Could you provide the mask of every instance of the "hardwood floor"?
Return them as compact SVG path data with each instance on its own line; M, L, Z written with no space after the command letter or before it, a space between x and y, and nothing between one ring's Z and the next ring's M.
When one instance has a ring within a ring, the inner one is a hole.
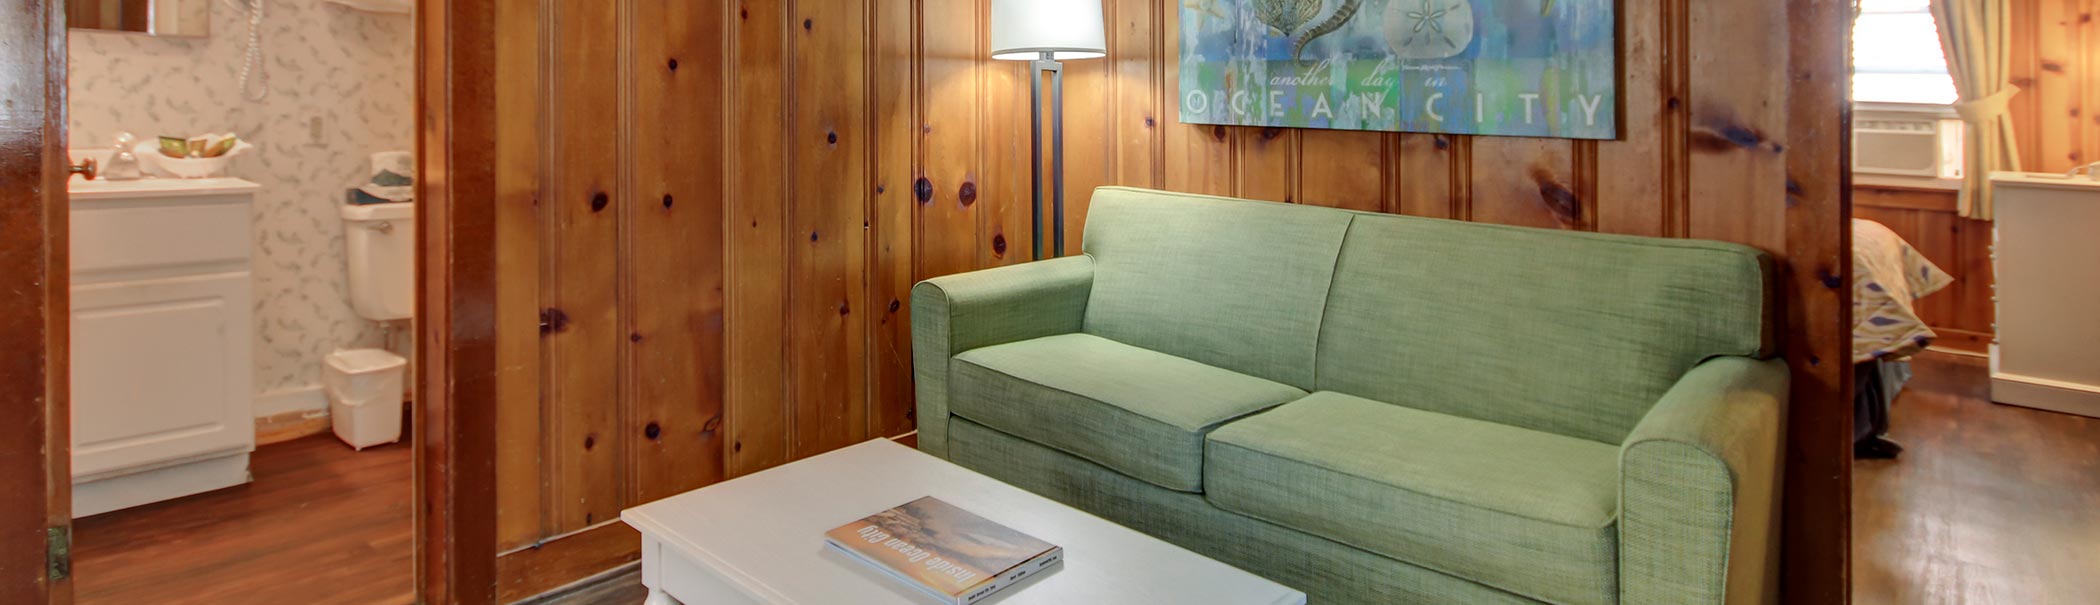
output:
M253 482L246 485L76 520L74 559L76 602L82 605L278 605L289 604L392 605L412 603L411 450L405 442L355 452L328 433L260 447L252 456Z
M2100 420L1990 403L1986 362L1981 358L1929 353L1914 362L1915 377L1891 410L1891 437L1907 448L1897 460L1859 461L1854 465L1854 602L1861 605L1982 603L2053 604L2100 604Z
M1929 353L1915 363L1916 376L1892 411L1892 436L1908 448L1900 459L1855 464L1854 537L1854 601L1862 605L1967 603L2100 604L2100 600L2100 420L1993 404L1988 401L1987 372L1982 359ZM76 523L75 571L81 605L158 604L284 604L396 605L411 602L410 449L402 443L356 453L326 434L260 447L252 461L256 480L249 485L82 519ZM638 573L624 573L596 585L544 601L548 605L633 605L642 599Z

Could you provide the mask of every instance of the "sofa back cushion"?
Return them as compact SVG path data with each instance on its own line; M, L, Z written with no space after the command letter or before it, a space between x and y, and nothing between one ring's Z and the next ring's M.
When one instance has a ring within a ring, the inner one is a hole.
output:
M1110 187L1098 189L1089 208L1083 248L1096 261L1094 282L1083 325L1085 333L1310 390L1321 318L1337 256L1353 215L1345 211L1156 191Z
M1725 355L1768 356L1773 352L1769 258L1752 248L1725 243L1571 233L1365 213L1356 217L1337 265L1319 346L1316 390L1336 391L1411 407L1614 444L1619 444L1657 399L1694 365L1709 357Z

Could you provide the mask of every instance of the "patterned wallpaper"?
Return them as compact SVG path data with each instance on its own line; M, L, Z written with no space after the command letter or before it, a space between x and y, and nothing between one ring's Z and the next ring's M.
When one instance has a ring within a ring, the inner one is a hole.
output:
M280 393L319 385L323 356L336 349L380 344L379 327L358 317L348 304L343 229L337 210L346 189L365 180L370 153L413 148L413 31L409 16L365 13L317 0L265 0L263 39L271 95L262 102L247 102L236 89L247 40L247 13L219 1L212 2L212 32L208 38L162 38L74 29L70 37L70 146L76 149L107 147L118 131L130 131L147 141L163 133L181 136L230 130L258 147L231 163L229 174L262 184L255 206L256 377L258 394Z

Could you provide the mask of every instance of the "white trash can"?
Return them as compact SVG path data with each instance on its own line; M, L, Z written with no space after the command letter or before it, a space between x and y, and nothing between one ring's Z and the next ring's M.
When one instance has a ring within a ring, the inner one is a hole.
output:
M404 378L406 359L389 351L378 349L339 350L325 357L324 386L328 397L334 431L340 439L358 450L377 445L396 442L400 439L403 413Z

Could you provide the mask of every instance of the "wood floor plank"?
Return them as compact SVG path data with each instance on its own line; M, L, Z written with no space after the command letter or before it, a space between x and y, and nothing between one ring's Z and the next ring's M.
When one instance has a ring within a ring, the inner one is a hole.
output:
M1914 362L1915 377L1891 409L1891 437L1907 448L1897 460L1858 461L1854 467L1854 604L2024 603L2043 604L2100 603L2100 542L2092 538L2100 535L2100 420L1997 404L1989 401L1988 370L1983 358L1928 352Z
M1855 603L2100 603L2100 579L2087 572L2100 566L2100 514L2100 425L2099 420L1994 404L1988 401L1987 370L1977 358L1928 353L1915 364L1917 376L1892 410L1892 436L1909 449L1895 461L1860 461L1855 468ZM294 603L385 605L411 602L409 448L399 443L355 453L326 434L258 448L253 460L254 484L77 520L75 558L79 604L90 605L129 603L203 604ZM590 593L581 603L634 603L639 578L628 576L618 589Z
M241 605L245 604L390 605L412 603L411 448L404 442L356 452L327 434L259 447L251 459L253 483L76 520L74 557L76 600L80 605Z

